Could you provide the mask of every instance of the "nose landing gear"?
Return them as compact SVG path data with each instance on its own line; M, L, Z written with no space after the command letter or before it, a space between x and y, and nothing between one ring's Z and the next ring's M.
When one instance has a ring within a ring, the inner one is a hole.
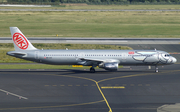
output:
M158 68L159 67L155 66L155 72L158 73L159 71L158 72Z

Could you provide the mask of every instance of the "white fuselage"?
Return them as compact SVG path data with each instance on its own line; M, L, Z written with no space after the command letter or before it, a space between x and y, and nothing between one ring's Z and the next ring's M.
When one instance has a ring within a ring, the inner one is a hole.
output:
M105 63L116 62L120 65L161 65L172 64L176 62L176 59L168 54L168 53L163 51L149 50L28 50L22 52L27 54L25 55L14 55L14 52L18 52L17 51L13 51L6 53L8 54L15 57L22 58L28 60L35 61L41 63L51 64L60 65L79 65L92 66L96 61L97 65L101 63Z

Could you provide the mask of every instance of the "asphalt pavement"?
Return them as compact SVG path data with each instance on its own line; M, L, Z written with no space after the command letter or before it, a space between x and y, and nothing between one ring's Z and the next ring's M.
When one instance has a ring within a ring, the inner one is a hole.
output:
M108 112L110 109L114 112L121 112L119 111L128 112L156 112L158 107L164 105L176 103L180 102L180 81L179 83L180 75L179 63L174 65L164 66L159 67L160 72L155 74L153 66L152 69L147 69L149 68L144 66L136 67L127 67L119 69L117 72L110 72L100 69L98 69L96 73L92 74L87 70L80 69L74 70L31 70L22 71L12 70L1 70L0 73L0 111L8 111L19 112L23 111L32 112L30 111L37 112L51 111L78 112L84 111L91 112Z

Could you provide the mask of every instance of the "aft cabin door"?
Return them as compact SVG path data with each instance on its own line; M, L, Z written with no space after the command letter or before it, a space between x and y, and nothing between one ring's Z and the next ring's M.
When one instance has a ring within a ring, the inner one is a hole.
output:
M39 51L35 51L35 59L39 59Z

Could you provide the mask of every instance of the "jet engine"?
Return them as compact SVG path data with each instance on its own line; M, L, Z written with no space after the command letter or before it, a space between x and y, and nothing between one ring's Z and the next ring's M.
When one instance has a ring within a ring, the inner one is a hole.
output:
M118 70L118 63L116 62L113 62L109 63L103 63L99 64L99 68L104 68L105 70L116 71Z

